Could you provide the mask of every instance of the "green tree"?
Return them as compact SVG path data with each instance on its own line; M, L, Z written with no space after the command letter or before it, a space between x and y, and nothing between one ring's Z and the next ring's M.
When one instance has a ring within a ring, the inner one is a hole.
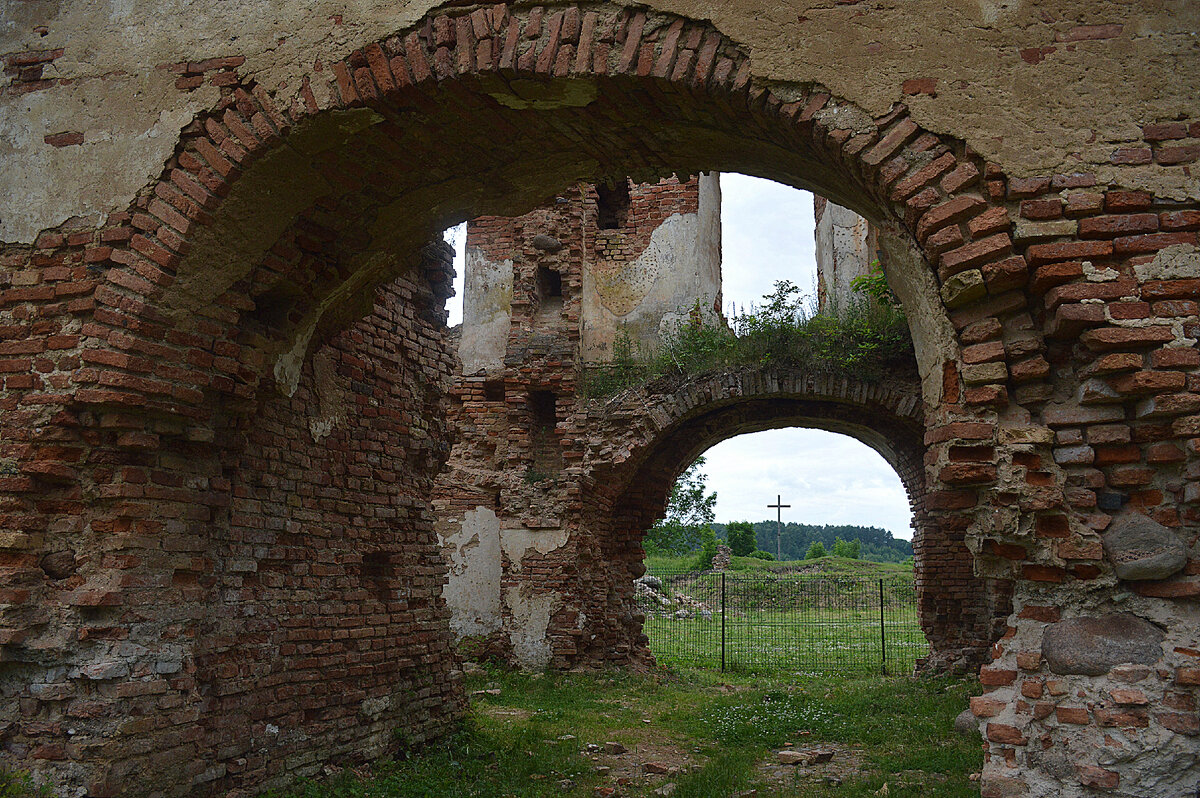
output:
M696 570L706 570L712 567L712 563L717 551L717 540L714 532L711 527L706 525L701 532L701 542L695 566Z
M859 559L860 555L860 543L858 539L854 539L850 541L843 540L841 537L836 537L832 552L836 556L852 559Z
M680 555L699 548L703 543L705 530L711 531L710 525L715 518L716 492L706 492L706 475L700 470L705 463L705 457L699 457L676 481L671 490L664 517L646 532L643 544L647 551Z
M805 556L805 559L814 559L826 556L826 550L822 542L818 541L814 541L809 547Z
M729 523L726 528L726 536L733 555L740 556L748 556L756 549L756 538L753 524L747 521Z

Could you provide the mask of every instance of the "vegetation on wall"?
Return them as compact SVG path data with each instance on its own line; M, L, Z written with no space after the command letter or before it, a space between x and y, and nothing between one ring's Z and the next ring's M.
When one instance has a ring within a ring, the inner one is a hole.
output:
M786 280L776 282L774 291L763 299L763 304L737 314L722 324L705 324L697 306L685 322L665 334L654 351L642 351L623 333L614 343L612 361L590 368L579 383L584 397L605 398L622 390L668 376L687 377L720 370L767 365L781 365L828 373L845 374L864 380L878 380L897 367L913 363L912 342L905 315L888 290L882 271L876 263L874 272L854 281L855 295L840 302L831 302L819 312L797 286Z

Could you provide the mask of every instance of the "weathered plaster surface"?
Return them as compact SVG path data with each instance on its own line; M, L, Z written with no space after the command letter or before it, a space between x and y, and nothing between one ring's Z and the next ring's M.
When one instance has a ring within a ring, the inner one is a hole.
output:
M449 564L449 577L443 593L451 613L450 626L457 639L471 635L486 635L498 629L501 623L500 592L501 571L500 522L493 509L480 506L465 513L457 530L443 531L441 542Z
M1137 137L1142 124L1178 118L1194 109L1193 86L1200 84L1200 60L1194 56L1200 9L1186 0L1136 4L1079 0L1047 6L980 1L841 4L808 1L712 3L708 0L655 0L650 6L712 23L751 51L756 76L771 81L818 82L876 115L903 99L926 130L957 136L1016 176L1090 170L1103 182L1119 175L1122 183L1174 198L1200 197L1198 182L1185 167L1133 170L1108 165L1115 146ZM289 84L369 41L378 40L415 22L436 3L247 2L187 3L179 1L69 0L7 3L0 10L0 53L64 48L45 76L62 82L37 93L6 95L0 103L0 176L5 185L54 186L6 193L0 200L0 241L25 242L74 216L103 215L126 208L135 192L160 170L183 125L198 108L212 105L215 90L176 91L167 65L224 56L246 57L238 70L271 91ZM86 131L84 145L55 149L42 139L65 130ZM1076 28L1087 25L1121 25L1112 38L1079 39ZM905 80L926 80L927 89L905 95Z
M546 555L564 546L568 539L568 531L563 529L530 529L522 527L504 529L500 535L500 543L504 553L509 559L515 570L520 570L520 562L532 551L542 555Z
M489 260L482 250L472 247L465 251L464 321L459 352L464 374L470 375L482 370L501 368L508 340L513 292L513 263L511 259L496 262Z
M509 634L514 660L522 668L533 671L544 669L549 663L552 655L550 643L546 635L552 613L560 601L560 596L555 592L536 591L528 584L509 588L504 591L504 603L514 619L509 629Z
M612 344L618 335L626 334L638 345L648 350L654 347L662 337L686 321L692 308L697 305L708 324L715 322L719 313L721 289L721 202L719 174L701 174L698 213L677 213L653 231L646 249L632 261L586 262L583 274L582 338L585 362L610 358Z
M818 288L818 297L852 297L851 281L855 278L867 274L873 257L868 248L869 222L851 210L833 203L827 203L817 223L815 235Z

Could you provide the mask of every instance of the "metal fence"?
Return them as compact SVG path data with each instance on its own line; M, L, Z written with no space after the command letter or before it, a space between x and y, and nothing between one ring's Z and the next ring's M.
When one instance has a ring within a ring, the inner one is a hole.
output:
M645 628L653 654L660 663L745 671L790 670L818 673L912 673L917 659L928 654L928 644L918 622L915 587L912 578L857 578L755 571L751 572L709 572L655 573L642 578L635 587L638 605L646 615Z

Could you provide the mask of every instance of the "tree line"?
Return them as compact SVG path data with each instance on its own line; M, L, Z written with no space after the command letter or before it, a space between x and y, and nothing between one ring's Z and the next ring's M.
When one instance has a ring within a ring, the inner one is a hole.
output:
M780 552L783 560L795 560L804 559L814 544L819 543L829 553L833 553L838 540L846 542L859 541L859 558L879 562L902 562L913 555L912 542L894 537L890 531L876 527L866 527L854 525L814 525L784 522L780 542ZM776 520L765 520L752 523L756 548L774 555L776 551ZM725 542L729 541L728 524L712 523L712 527L718 539Z

